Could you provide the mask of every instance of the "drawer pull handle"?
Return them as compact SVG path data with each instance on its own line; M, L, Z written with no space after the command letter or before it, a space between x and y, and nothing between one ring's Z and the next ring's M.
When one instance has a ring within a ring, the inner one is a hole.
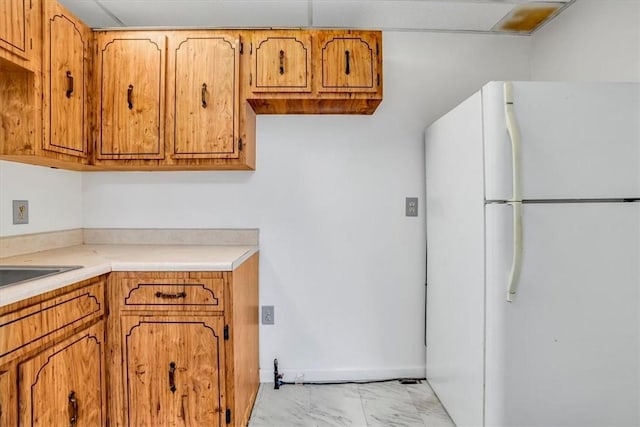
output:
M284 65L285 52L282 50L280 50L279 55L279 72L282 76L285 72Z
M350 52L351 51L347 50L345 52L345 74L348 75L350 74Z
M66 72L67 84L66 97L70 99L72 95L74 90L74 79L70 70Z
M169 367L169 386L171 393L175 393L176 389L175 382L175 372L176 366L175 362L170 362Z
M70 427L73 427L77 425L78 417L78 404L75 392L71 391L68 397L68 405L69 419L69 423Z
M186 292L181 292L173 294L164 293L159 291L155 293L155 297L166 299L175 299L186 298Z
M134 86L131 83L128 87L127 94L128 109L133 109L132 93L133 93Z
M207 108L206 93L207 95L207 84L205 83L202 84L201 95L201 102L202 108Z

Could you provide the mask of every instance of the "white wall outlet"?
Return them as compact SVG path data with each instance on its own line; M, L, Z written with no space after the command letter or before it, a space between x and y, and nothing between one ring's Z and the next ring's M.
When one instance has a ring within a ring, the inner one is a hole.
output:
M28 200L13 200L13 224L29 224Z
M405 208L407 217L417 217L418 215L418 198L416 197L406 197Z
M273 325L274 323L274 306L262 306L262 324L265 325Z

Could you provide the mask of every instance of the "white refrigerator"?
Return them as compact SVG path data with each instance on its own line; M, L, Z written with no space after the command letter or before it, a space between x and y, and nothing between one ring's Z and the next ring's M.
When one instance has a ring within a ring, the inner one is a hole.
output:
M491 82L426 129L426 220L427 224L426 369L428 381L457 426L600 426L640 426L640 83Z

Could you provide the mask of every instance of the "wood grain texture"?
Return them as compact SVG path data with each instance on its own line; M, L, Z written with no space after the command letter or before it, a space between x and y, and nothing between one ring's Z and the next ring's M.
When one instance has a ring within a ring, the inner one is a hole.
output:
M219 316L204 317L164 316L123 316L121 320L124 357L124 381L127 385L125 406L130 425L169 426L224 426L225 393L224 388L224 355L223 318Z
M239 122L240 33L208 32L195 32L174 32L169 39L169 70L167 74L168 104L167 136L173 158L187 159L192 158L238 158Z
M17 410L18 406L17 397L17 389L15 385L17 384L17 367L16 363L12 363L2 367L0 367L0 426L13 426L17 425Z
M99 322L29 359L18 365L20 382L19 389L20 409L19 413L20 425L43 426L55 426L70 425L70 419L73 414L70 401L72 393L77 405L77 425L86 425L97 426L106 425L104 346L104 323Z
M90 58L93 36L91 30L79 20L55 1L46 1L44 7L43 60L43 149L83 158L87 158L89 134L89 96Z
M253 35L252 48L252 63L251 72L253 76L251 84L253 92L312 92L312 52L311 33L299 31L256 31Z
M0 72L0 155L34 155L36 150L35 143L35 133L36 111L34 87L36 78L32 72Z
M29 0L2 0L0 3L0 57L4 60L29 70L34 71L37 64L31 64L34 54L32 47L32 21L37 14L39 3L34 4Z
M273 36L282 36L286 33L289 37L302 38L309 38L311 42L311 91L305 93L286 90L261 91L255 90L255 70L245 75L245 83L250 89L246 99L257 114L373 114L383 97L382 76L382 36L380 31L329 30L304 30L276 31L264 30L256 32L254 36L266 39ZM346 51L349 52L349 66L347 71ZM255 53L250 56L255 63ZM255 68L255 64L250 64L246 66ZM277 55L280 51L270 50Z
M119 305L122 310L166 310L197 311L217 311L222 312L224 307L224 298L223 294L224 284L221 272L220 278L192 279L145 278L123 279L119 281L121 299Z
M228 284L228 297L226 303L225 316L230 326L230 339L227 343L227 388L232 410L232 425L240 427L248 424L259 386L259 289L258 284L259 254L256 253L232 272L226 273L229 277Z
M22 356L62 336L67 335L88 322L94 321L105 314L105 281L98 279L79 289L59 295L43 301L21 308L0 315L0 365L11 360Z
M97 37L97 81L99 85L98 127L99 131L96 153L96 164L101 159L164 159L164 120L166 36L158 32L98 32Z

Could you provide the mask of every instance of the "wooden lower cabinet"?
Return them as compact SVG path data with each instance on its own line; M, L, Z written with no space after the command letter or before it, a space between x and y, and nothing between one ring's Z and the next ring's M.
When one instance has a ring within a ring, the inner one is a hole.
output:
M106 387L107 383L105 358L106 346L104 326L106 276L100 276L0 308L0 426L107 426Z
M258 361L258 253L254 255L232 271L218 272L112 272L109 278L110 315L108 319L109 404L111 426L247 426L259 385Z
M100 426L106 424L104 357L104 334L103 323L99 323L77 334L23 362L18 365L19 379L19 426Z
M224 341L222 316L198 317L174 316L122 316L122 340L124 357L123 370L123 383L125 387L125 405L130 426L225 426Z

